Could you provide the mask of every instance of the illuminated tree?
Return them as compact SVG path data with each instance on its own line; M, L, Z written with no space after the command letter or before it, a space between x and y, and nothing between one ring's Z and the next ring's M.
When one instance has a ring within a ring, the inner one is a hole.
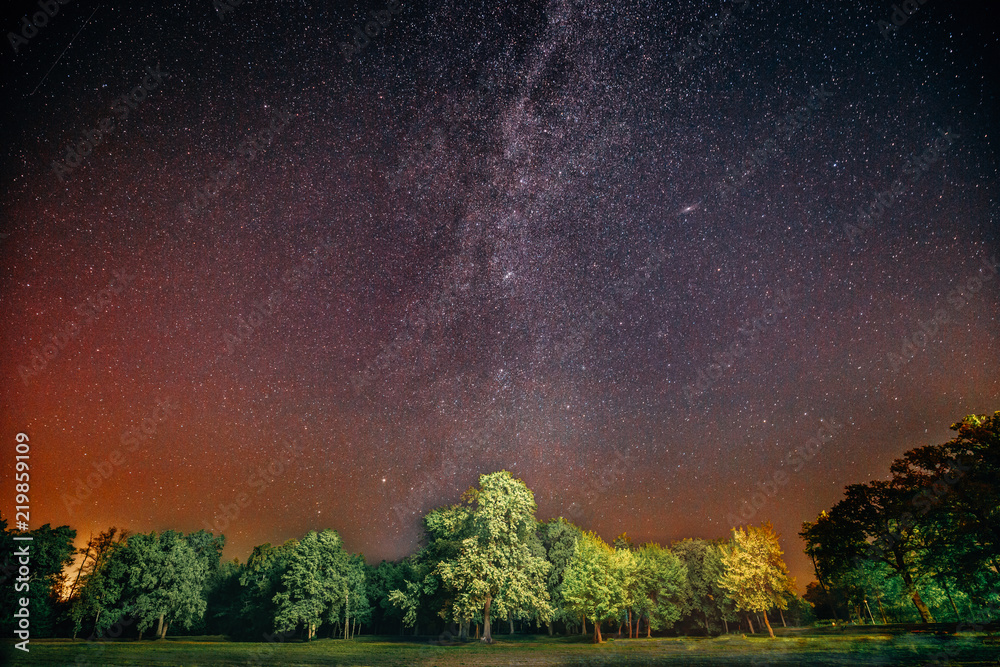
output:
M565 573L563 587L563 596L570 608L592 621L594 625L594 644L603 642L599 625L606 620L616 618L626 605L627 593L623 585L625 578L620 574L629 564L597 535L588 531L577 542L573 557Z
M787 608L786 592L792 589L793 583L789 576L787 567L783 560L778 536L769 522L759 527L749 526L745 529L734 529L732 543L722 552L722 561L726 569L719 581L720 586L726 590L739 611L762 612L769 634L773 638L774 634L765 612L775 607L783 609Z
M552 566L541 556L532 552L531 542L536 526L536 504L532 493L522 481L513 478L508 471L480 476L480 489L472 488L462 498L468 511L463 520L457 513L453 520L463 522L463 530L468 530L469 536L462 539L456 555L441 562L437 568L442 581L454 594L451 600L453 617L460 619L470 619L481 609L483 613L484 623L483 642L492 643L491 618L496 617L535 615L543 621L551 618L552 611L544 582Z

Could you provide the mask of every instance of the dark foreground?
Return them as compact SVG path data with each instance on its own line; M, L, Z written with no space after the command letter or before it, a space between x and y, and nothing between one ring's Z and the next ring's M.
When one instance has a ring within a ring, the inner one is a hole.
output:
M3 642L4 664L25 665L276 665L421 665L446 667L464 665L568 665L922 665L929 664L1000 665L1000 639L981 632L952 635L894 633L873 628L870 632L846 634L826 631L788 630L773 640L760 636L731 635L714 638L662 638L608 641L597 647L581 637L501 636L489 647L475 642L456 644L425 641L405 641L395 637L359 637L351 641L323 639L309 643L293 642L281 644L229 642L220 637L180 637L159 641L110 641L32 640L29 655L13 649L13 642Z

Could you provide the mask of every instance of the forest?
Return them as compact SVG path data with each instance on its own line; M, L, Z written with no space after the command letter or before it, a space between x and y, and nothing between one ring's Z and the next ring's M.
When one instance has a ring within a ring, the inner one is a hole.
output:
M945 444L914 447L892 462L887 478L847 486L841 501L803 525L801 534L817 576L800 598L784 562L779 536L768 523L733 527L729 540L684 539L668 544L635 544L624 532L610 542L560 517L540 522L532 490L505 470L482 475L457 504L431 510L423 519L424 538L415 552L396 562L367 563L361 554L349 553L335 529L313 531L279 545L259 544L244 562L221 560L226 537L203 531L186 534L170 530L136 533L113 527L91 537L83 548L75 549L76 530L46 525L32 531L32 567L25 586L16 587L15 532L1 519L3 608L14 609L14 597L29 595L33 636L162 638L171 635L220 635L247 641L326 637L348 640L360 634L434 636L491 642L501 634L586 634L599 644L606 636L707 635L736 632L773 634L773 626L843 623L882 625L894 623L987 622L1000 617L1000 410L992 415L971 415L950 427L957 434ZM12 636L14 619L7 615L3 632Z

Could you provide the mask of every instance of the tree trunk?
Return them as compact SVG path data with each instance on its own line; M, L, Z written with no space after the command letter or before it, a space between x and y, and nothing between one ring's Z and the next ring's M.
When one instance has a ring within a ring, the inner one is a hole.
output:
M703 609L703 613L705 625L706 636L710 635L709 623L709 619L707 613Z
M514 623L513 618L512 611L509 611L508 614L509 632L510 636L514 634Z
M548 634L550 637L553 636L553 626L551 621L547 621Z
M161 633L163 625L164 619L164 615L162 612L159 616L155 636L159 637Z
M92 532L90 538L88 541L87 549L76 576L68 594L66 599L72 599L76 591L83 570L90 555L91 548L93 541Z
M490 621L491 596L487 595L485 603L483 630L483 636L481 641L485 643L492 643L492 638L491 634Z
M168 621L164 621L162 629L162 634L160 635L160 639L165 640L166 635L169 623Z
M867 610L869 614L869 617L872 623L872 625L876 625L876 623L867 600L867 598L865 598L864 602Z
M897 564L896 571L900 573L902 579L904 584L904 589L910 596L921 617L923 623L934 623L935 621L930 611L922 599L909 571L906 567L902 555L897 554L896 558Z
M582 615L582 634L586 635L587 633L586 623L586 619L585 615Z
M749 613L745 613L745 617L747 621L751 634L756 634Z
M840 620L836 609L836 605L832 598L830 592L823 579L820 575L814 554L810 551L809 554L814 566L814 570L817 579L823 591L834 617L836 621Z
M722 619L724 626L725 633L728 635L729 634L727 621L724 615L723 614Z
M349 591L345 591L345 615L344 634L344 638L346 641L349 637L350 622L349 609Z
M876 598L878 606L880 610L880 615L884 624L888 624L884 610L881 603L881 597L879 593Z
M467 619L462 622L460 626L460 633L459 635L461 640L468 640L469 636L469 629L471 621Z
M764 621L768 631L771 638L775 638L772 627L771 626L767 617L766 611L763 615Z
M949 588L946 581L945 582L942 578L941 582L948 598L954 610L956 618L956 621L960 622L961 618L957 606L954 601Z
M911 594L911 598L921 617L923 623L934 623L935 621L930 611L922 599L917 588L913 582L909 573L904 573L903 579L907 592Z
M476 624L476 633L475 637L478 641L480 638L480 625L478 621Z
M628 632L628 636L630 639L633 638L632 617L631 613L631 609L627 609ZM636 635L638 631L638 627L636 633Z
M779 614L782 624L783 627L787 628L787 625L784 618L782 609L779 606L778 611L779 609Z
M651 638L651 623L648 614L646 618L647 622L647 638Z
M594 642L599 644L604 642L603 641L600 630L600 622L595 621L594 626Z

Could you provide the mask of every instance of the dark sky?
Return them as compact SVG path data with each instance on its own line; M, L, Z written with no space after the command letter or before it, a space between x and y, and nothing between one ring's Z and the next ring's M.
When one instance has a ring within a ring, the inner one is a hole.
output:
M636 541L727 536L735 516L775 522L799 586L812 577L797 534L801 524L838 500L844 485L887 475L889 462L913 446L946 441L952 421L1000 408L1000 281L991 267L1000 246L996 138L998 125L996 13L980 5L929 0L893 32L891 3L459 2L386 4L382 1L266 3L248 0L220 14L208 0L145 7L69 2L15 49L5 40L2 256L2 438L28 432L32 449L31 525L68 523L86 535L114 524L138 531L226 526L227 556L245 558L253 545L330 526L370 559L401 557L415 548L422 513L456 499L480 474L508 468L535 491L541 518L563 515L609 539L626 530ZM4 32L20 30L17 8L4 15ZM12 455L0 467L9 480Z

